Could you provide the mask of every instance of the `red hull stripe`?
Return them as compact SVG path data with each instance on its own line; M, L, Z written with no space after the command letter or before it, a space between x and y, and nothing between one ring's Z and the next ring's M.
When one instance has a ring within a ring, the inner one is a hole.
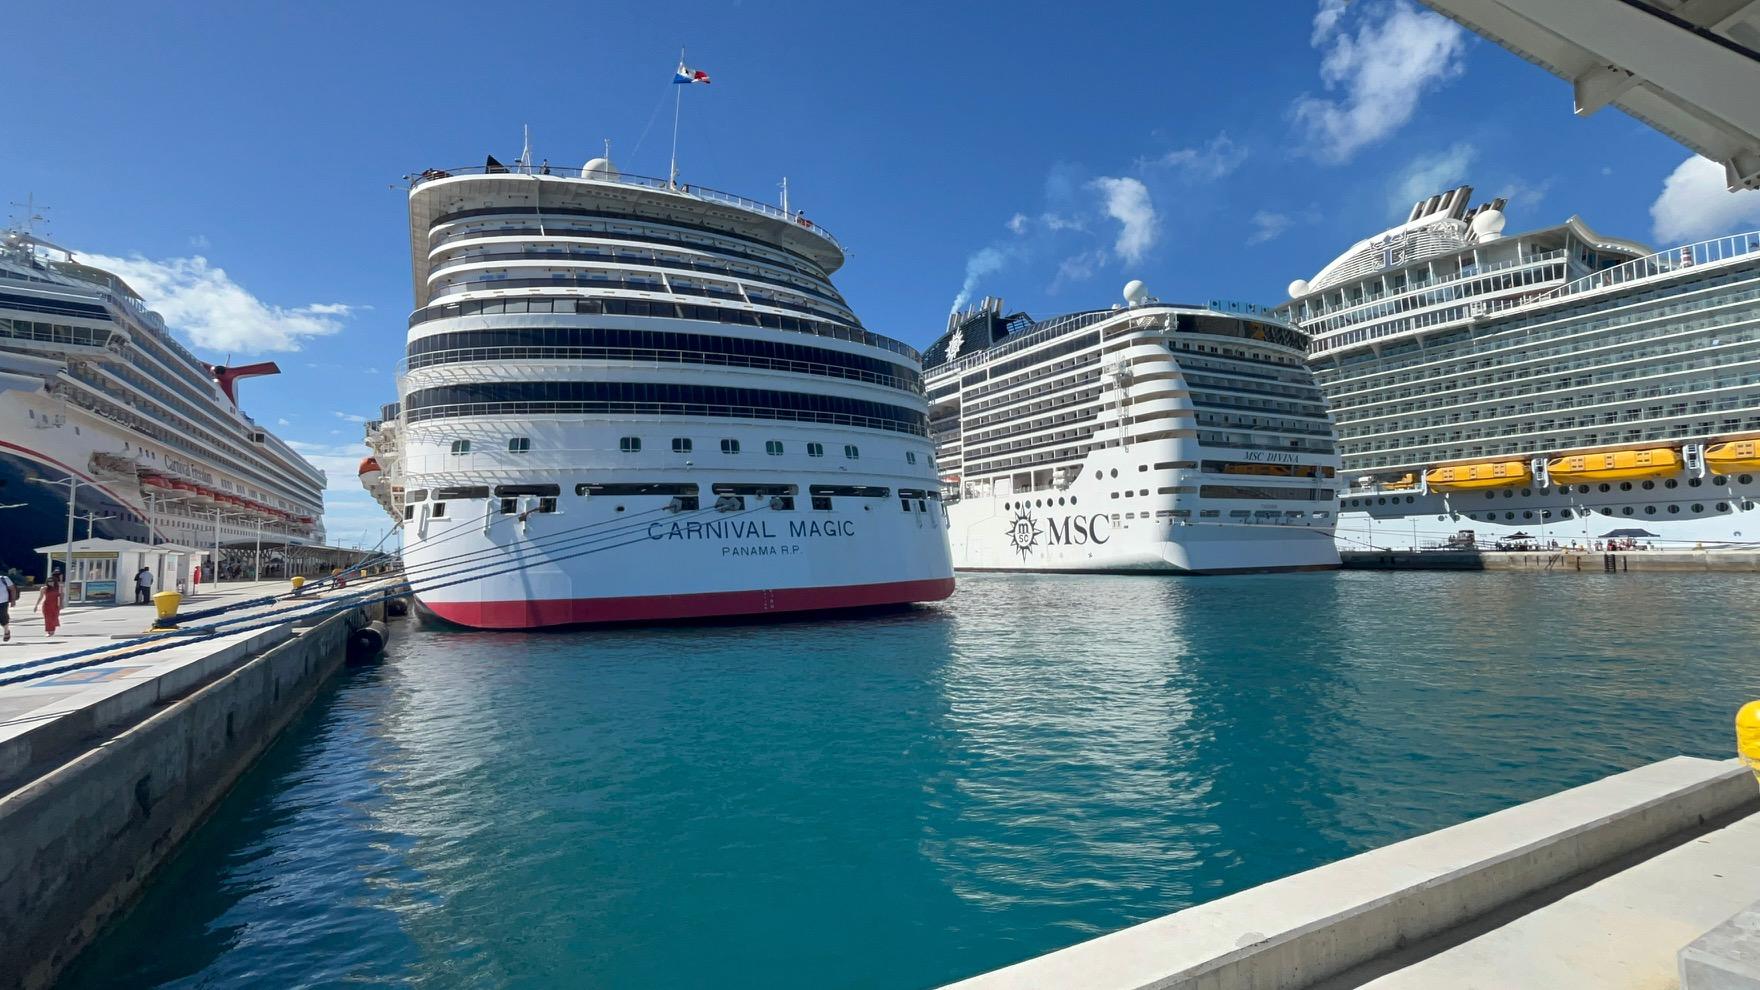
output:
M452 602L423 601L424 605L442 618L461 625L486 629L517 629L559 625L698 618L876 606L941 600L954 593L955 581L949 578L861 585L610 598Z

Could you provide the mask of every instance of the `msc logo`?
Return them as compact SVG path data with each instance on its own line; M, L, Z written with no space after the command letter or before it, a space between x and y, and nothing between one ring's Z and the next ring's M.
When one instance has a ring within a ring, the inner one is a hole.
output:
M1017 510L1013 520L1008 529L1008 537L1014 549L1025 559L1037 544L1042 532L1033 518L1031 512L1023 507Z

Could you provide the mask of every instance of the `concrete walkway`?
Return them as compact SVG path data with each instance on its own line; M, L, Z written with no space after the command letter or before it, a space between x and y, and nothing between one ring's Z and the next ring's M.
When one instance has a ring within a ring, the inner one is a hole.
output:
M1361 986L1382 990L1488 990L1494 988L1543 987L1555 990L1672 990L1678 986L1677 955L1683 947L1760 897L1760 814L1755 814L1660 854L1481 935Z
M96 664L34 680L0 686L0 788L79 741L138 718L141 714L293 635L291 621L254 632L194 639L170 649ZM65 610L56 635L45 635L42 616L29 611L37 596L34 590L24 592L12 611L12 640L0 644L0 668L114 644L119 655L140 646L131 640L144 634L157 614L150 605L80 606ZM205 609L289 591L290 583L279 581L212 584L205 593L184 600L186 610ZM290 609L288 602L239 610L226 616L256 619L256 625ZM370 580L310 600L314 605L376 585Z

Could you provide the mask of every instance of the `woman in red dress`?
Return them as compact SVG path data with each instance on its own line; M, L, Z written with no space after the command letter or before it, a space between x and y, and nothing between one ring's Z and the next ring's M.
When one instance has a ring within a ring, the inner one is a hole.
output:
M42 586L37 603L33 607L33 611L41 610L43 612L46 635L54 635L59 625L59 615L62 604L62 587L60 571L51 573L48 581Z

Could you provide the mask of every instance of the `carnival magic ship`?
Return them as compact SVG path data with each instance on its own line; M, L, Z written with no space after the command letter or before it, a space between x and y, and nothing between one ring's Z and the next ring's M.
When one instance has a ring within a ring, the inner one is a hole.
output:
M409 205L415 300L397 401L367 431L374 456L363 464L362 481L403 526L405 562L424 606L458 624L495 628L766 613L930 601L948 596L954 588L917 351L865 328L829 281L845 257L835 237L797 212L677 182L624 175L601 157L575 171L489 163L481 169L426 172L412 180ZM505 564L451 568L450 560Z
M290 544L322 544L324 474L238 408L236 379L277 372L273 363L227 368L202 362L174 339L162 319L117 275L80 262L75 254L20 228L0 239L0 504L0 564L41 573L33 546L61 541L72 508L84 525L80 535L176 545L185 550L258 540Z
M1603 236L1574 216L1558 225L1506 237L1502 199L1469 208L1471 187L1460 187L1416 203L1405 222L1357 243L1309 279L1292 282L1282 313L1311 336L1310 360L1338 426L1345 491L1337 537L1346 549L1434 544L1463 527L1484 538L1589 544L1605 538L1711 546L1760 543L1760 388L1760 232L1724 237L1656 252L1636 242Z
M1035 322L1021 312L1006 316L996 298L950 316L948 331L925 352L929 399L955 565L971 570L1235 572L1329 568L1340 563L1333 539L1337 463L1329 414L1304 358L1306 336L1269 311L1241 304L1196 306L1160 303L1133 280L1122 305Z

